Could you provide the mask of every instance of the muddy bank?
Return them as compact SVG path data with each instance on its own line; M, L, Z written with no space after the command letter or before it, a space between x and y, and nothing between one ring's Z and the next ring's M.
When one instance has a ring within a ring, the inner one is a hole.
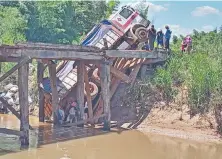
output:
M218 130L218 122L216 118L215 113L213 109L204 114L197 114L191 117L189 108L185 101L181 101L181 94L179 93L177 98L172 102L167 104L163 99L162 101L161 94L156 90L149 87L151 86L145 87L138 86L138 82L134 87L134 88L129 90L126 85L125 89L122 87L120 92L126 92L121 98L121 93L118 93L118 101L115 102L115 106L112 107L112 119L117 121L121 127L132 129L137 129L143 132L155 133L157 134L186 139L199 141L202 142L222 142L221 136Z

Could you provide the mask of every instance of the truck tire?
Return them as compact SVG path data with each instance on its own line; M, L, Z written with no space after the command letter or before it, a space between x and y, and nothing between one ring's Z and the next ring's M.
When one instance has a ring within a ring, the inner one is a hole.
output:
M95 98L98 93L98 87L96 86L97 85L92 82L89 82L90 88L90 92L92 100ZM84 88L84 92L85 96L87 95L85 90ZM84 86L85 88L85 83Z
M139 42L144 42L148 40L148 36L147 29L144 27L140 27L135 30L135 34L137 37Z

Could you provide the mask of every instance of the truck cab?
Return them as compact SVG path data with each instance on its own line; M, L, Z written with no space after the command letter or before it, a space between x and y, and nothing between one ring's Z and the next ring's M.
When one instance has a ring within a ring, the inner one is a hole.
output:
M150 23L150 21L142 17L139 12L133 9L132 7L128 6L123 6L122 8L117 11L114 15L112 15L106 20L101 21L100 24L96 25L87 35L85 39L82 43L82 45L89 46L94 46L100 48L100 49L104 47L104 43L103 41L104 37L107 40L109 49L123 49L123 50L127 49L132 45L137 42L139 43L141 42L145 42L148 38L148 36L147 29Z

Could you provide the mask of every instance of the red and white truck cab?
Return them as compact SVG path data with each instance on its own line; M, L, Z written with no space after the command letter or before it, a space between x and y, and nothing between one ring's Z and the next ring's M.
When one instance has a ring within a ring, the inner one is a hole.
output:
M111 15L109 19L108 20L104 20L99 24L92 29L87 35L85 39L82 44L82 45L95 46L99 48L103 48L104 44L103 39L106 38L108 45L109 49L119 49L123 50L125 49L129 49L131 45L137 42L140 43L140 42L144 42L148 39L148 35L147 29L150 23L151 22L142 17L140 13L129 6L123 6L122 8L118 10L115 14Z

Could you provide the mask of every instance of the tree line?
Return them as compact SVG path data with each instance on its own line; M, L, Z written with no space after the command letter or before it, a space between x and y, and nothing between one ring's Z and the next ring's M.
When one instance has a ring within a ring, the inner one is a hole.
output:
M70 44L79 43L82 37L96 24L101 20L111 15L117 8L120 2L117 0L112 0L108 1L102 0L104 1L0 1L0 43L5 44L12 44L16 42L26 41L33 42L57 43L62 44Z

